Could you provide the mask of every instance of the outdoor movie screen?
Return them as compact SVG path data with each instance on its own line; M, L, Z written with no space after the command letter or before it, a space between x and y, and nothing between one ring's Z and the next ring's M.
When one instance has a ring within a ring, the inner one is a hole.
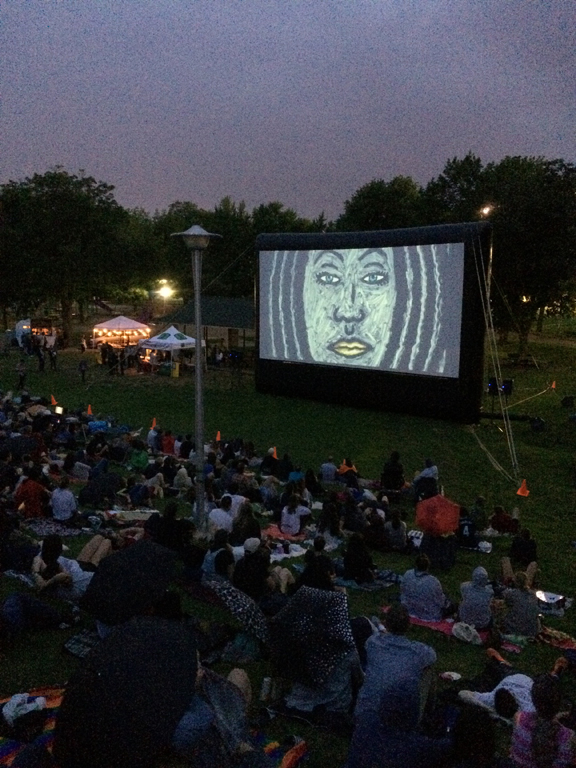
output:
M455 379L459 377L464 273L464 242L389 247L331 248L320 250L267 250L259 252L259 354L262 359L333 366L341 366Z

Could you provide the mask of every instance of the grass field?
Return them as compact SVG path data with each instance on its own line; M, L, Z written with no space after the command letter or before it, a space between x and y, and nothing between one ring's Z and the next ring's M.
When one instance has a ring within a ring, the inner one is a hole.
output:
M515 379L510 411L515 416L540 416L547 426L543 432L534 432L527 421L513 421L513 433L521 478L526 478L530 495L527 499L516 496L516 485L495 469L481 445L512 475L509 450L499 421L484 419L474 427L432 420L255 394L251 375L209 371L206 383L206 433L210 438L220 429L223 439L239 436L253 441L260 452L276 445L279 455L287 451L302 468L317 467L330 452L338 460L349 454L364 477L376 477L391 450L399 450L408 475L420 468L426 455L435 458L446 495L460 504L471 504L478 494L485 495L489 507L500 503L508 509L518 505L522 524L531 528L539 547L540 582L545 589L573 596L576 558L575 473L576 423L569 419L572 412L559 405L564 395L576 395L576 347L564 336L561 340L551 336L551 327L530 348L538 367L514 368L503 363L503 377ZM81 384L78 370L79 352L60 352L57 372L38 373L36 360L29 358L28 390L47 397L54 395L60 404L72 408L92 406L93 413L113 416L134 428L147 430L154 416L160 426L179 432L193 431L194 378L175 379L130 375L112 378L98 365L92 352L86 385ZM66 631L29 636L3 659L0 671L0 695L9 695L37 685L62 683L75 666L75 660L60 652ZM478 673L483 665L482 651L423 629L413 631L412 636L435 646L439 657L438 670L456 670L465 676ZM473 566L481 564L494 574L510 542L498 538L491 554L462 553L451 572L440 577L451 598L458 599L460 582L469 578ZM288 729L306 737L312 744L310 767L344 764L346 741L304 728L281 725L276 726L280 736ZM513 660L521 670L532 674L547 669L558 653L546 646L532 645ZM376 614L382 604L395 596L395 588L379 593L350 592L349 599L352 615ZM5 391L15 386L18 355L12 352L10 357L0 360L0 387ZM411 560L398 555L377 556L379 564L402 572L411 566ZM576 636L576 607L561 620L547 620L549 624ZM256 686L268 669L262 662L248 670ZM207 608L188 601L188 609L207 617ZM0 578L0 597L15 586ZM570 694L576 696L571 677L565 683ZM406 506L408 526L413 522L413 510ZM486 395L484 407L489 413L492 404ZM503 361L513 346L501 350Z

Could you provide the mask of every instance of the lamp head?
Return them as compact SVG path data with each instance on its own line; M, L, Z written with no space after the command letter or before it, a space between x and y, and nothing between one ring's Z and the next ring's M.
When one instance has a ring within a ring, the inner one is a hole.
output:
M221 235L208 232L198 225L193 225L187 231L170 234L173 237L181 237L184 241L190 250L205 250L208 246L211 238L221 238Z

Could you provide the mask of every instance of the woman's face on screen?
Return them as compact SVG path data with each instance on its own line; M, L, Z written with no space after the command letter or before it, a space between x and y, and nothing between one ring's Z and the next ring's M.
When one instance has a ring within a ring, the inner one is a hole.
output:
M380 365L388 343L396 295L394 269L391 249L378 248L316 251L310 253L304 280L304 311L310 352L315 362L373 367Z

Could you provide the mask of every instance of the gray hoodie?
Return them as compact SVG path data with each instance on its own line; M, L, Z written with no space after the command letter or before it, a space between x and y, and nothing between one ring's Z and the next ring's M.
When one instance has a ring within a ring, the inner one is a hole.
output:
M475 627L477 629L481 629L485 628L489 625L491 618L490 604L494 595L492 587L488 584L488 574L485 568L480 566L475 568L472 574L472 580L461 584L461 589L462 601L459 607L459 614L460 620Z

